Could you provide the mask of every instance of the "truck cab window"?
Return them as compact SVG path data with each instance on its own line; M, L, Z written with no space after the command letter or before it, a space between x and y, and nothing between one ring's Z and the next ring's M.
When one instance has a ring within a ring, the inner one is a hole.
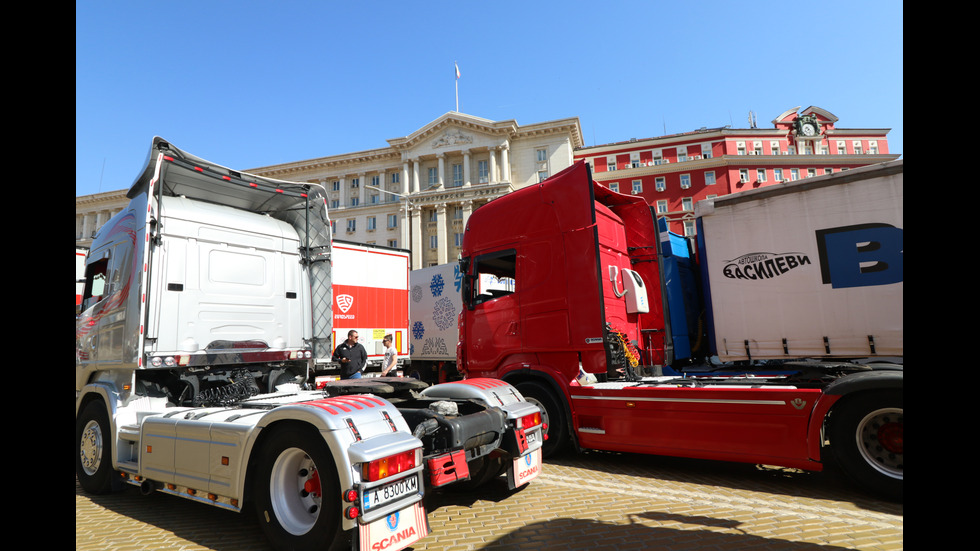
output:
M82 310L87 309L102 299L105 293L107 280L106 277L109 262L108 258L104 258L88 265L86 269L85 283L85 287L82 304Z
M470 276L471 286L469 296L470 304L474 305L493 300L506 296L514 292L516 285L516 251L511 249L483 255L475 258L472 271Z

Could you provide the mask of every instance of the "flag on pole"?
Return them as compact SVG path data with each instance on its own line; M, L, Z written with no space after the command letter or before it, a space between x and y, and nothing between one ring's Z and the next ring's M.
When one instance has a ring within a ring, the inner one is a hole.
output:
M454 61L455 71L455 78L458 80L460 77L460 71L458 67L458 63L455 63Z

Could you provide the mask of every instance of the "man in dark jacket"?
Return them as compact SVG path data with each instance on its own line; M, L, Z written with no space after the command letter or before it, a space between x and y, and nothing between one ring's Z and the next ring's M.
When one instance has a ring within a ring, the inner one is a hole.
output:
M358 333L354 330L350 330L348 334L348 338L335 349L332 360L341 364L341 379L362 378L361 371L365 367L367 359L367 354L365 349L358 341Z

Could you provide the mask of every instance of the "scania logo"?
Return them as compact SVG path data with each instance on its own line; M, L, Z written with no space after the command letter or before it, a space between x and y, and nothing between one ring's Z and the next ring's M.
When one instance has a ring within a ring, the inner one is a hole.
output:
M345 294L337 295L336 301L338 306L343 313L347 313L353 304L354 298L353 296Z
M758 252L744 255L732 260L728 260L722 270L725 277L733 279L752 280L770 279L786 273L792 270L811 263L807 255L802 253L778 253Z
M391 514L386 517L386 523L389 530L394 531L397 529L399 520L399 514L400 513L396 512Z
M792 406L798 410L799 410L803 409L806 405L806 401L800 398L795 398L790 402Z

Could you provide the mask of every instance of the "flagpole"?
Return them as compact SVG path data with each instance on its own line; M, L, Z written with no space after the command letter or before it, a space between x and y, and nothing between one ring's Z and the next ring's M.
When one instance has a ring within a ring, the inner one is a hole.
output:
M458 82L460 75L459 69L458 67L458 63L454 62L455 76L455 86L456 112L459 112L458 87Z

